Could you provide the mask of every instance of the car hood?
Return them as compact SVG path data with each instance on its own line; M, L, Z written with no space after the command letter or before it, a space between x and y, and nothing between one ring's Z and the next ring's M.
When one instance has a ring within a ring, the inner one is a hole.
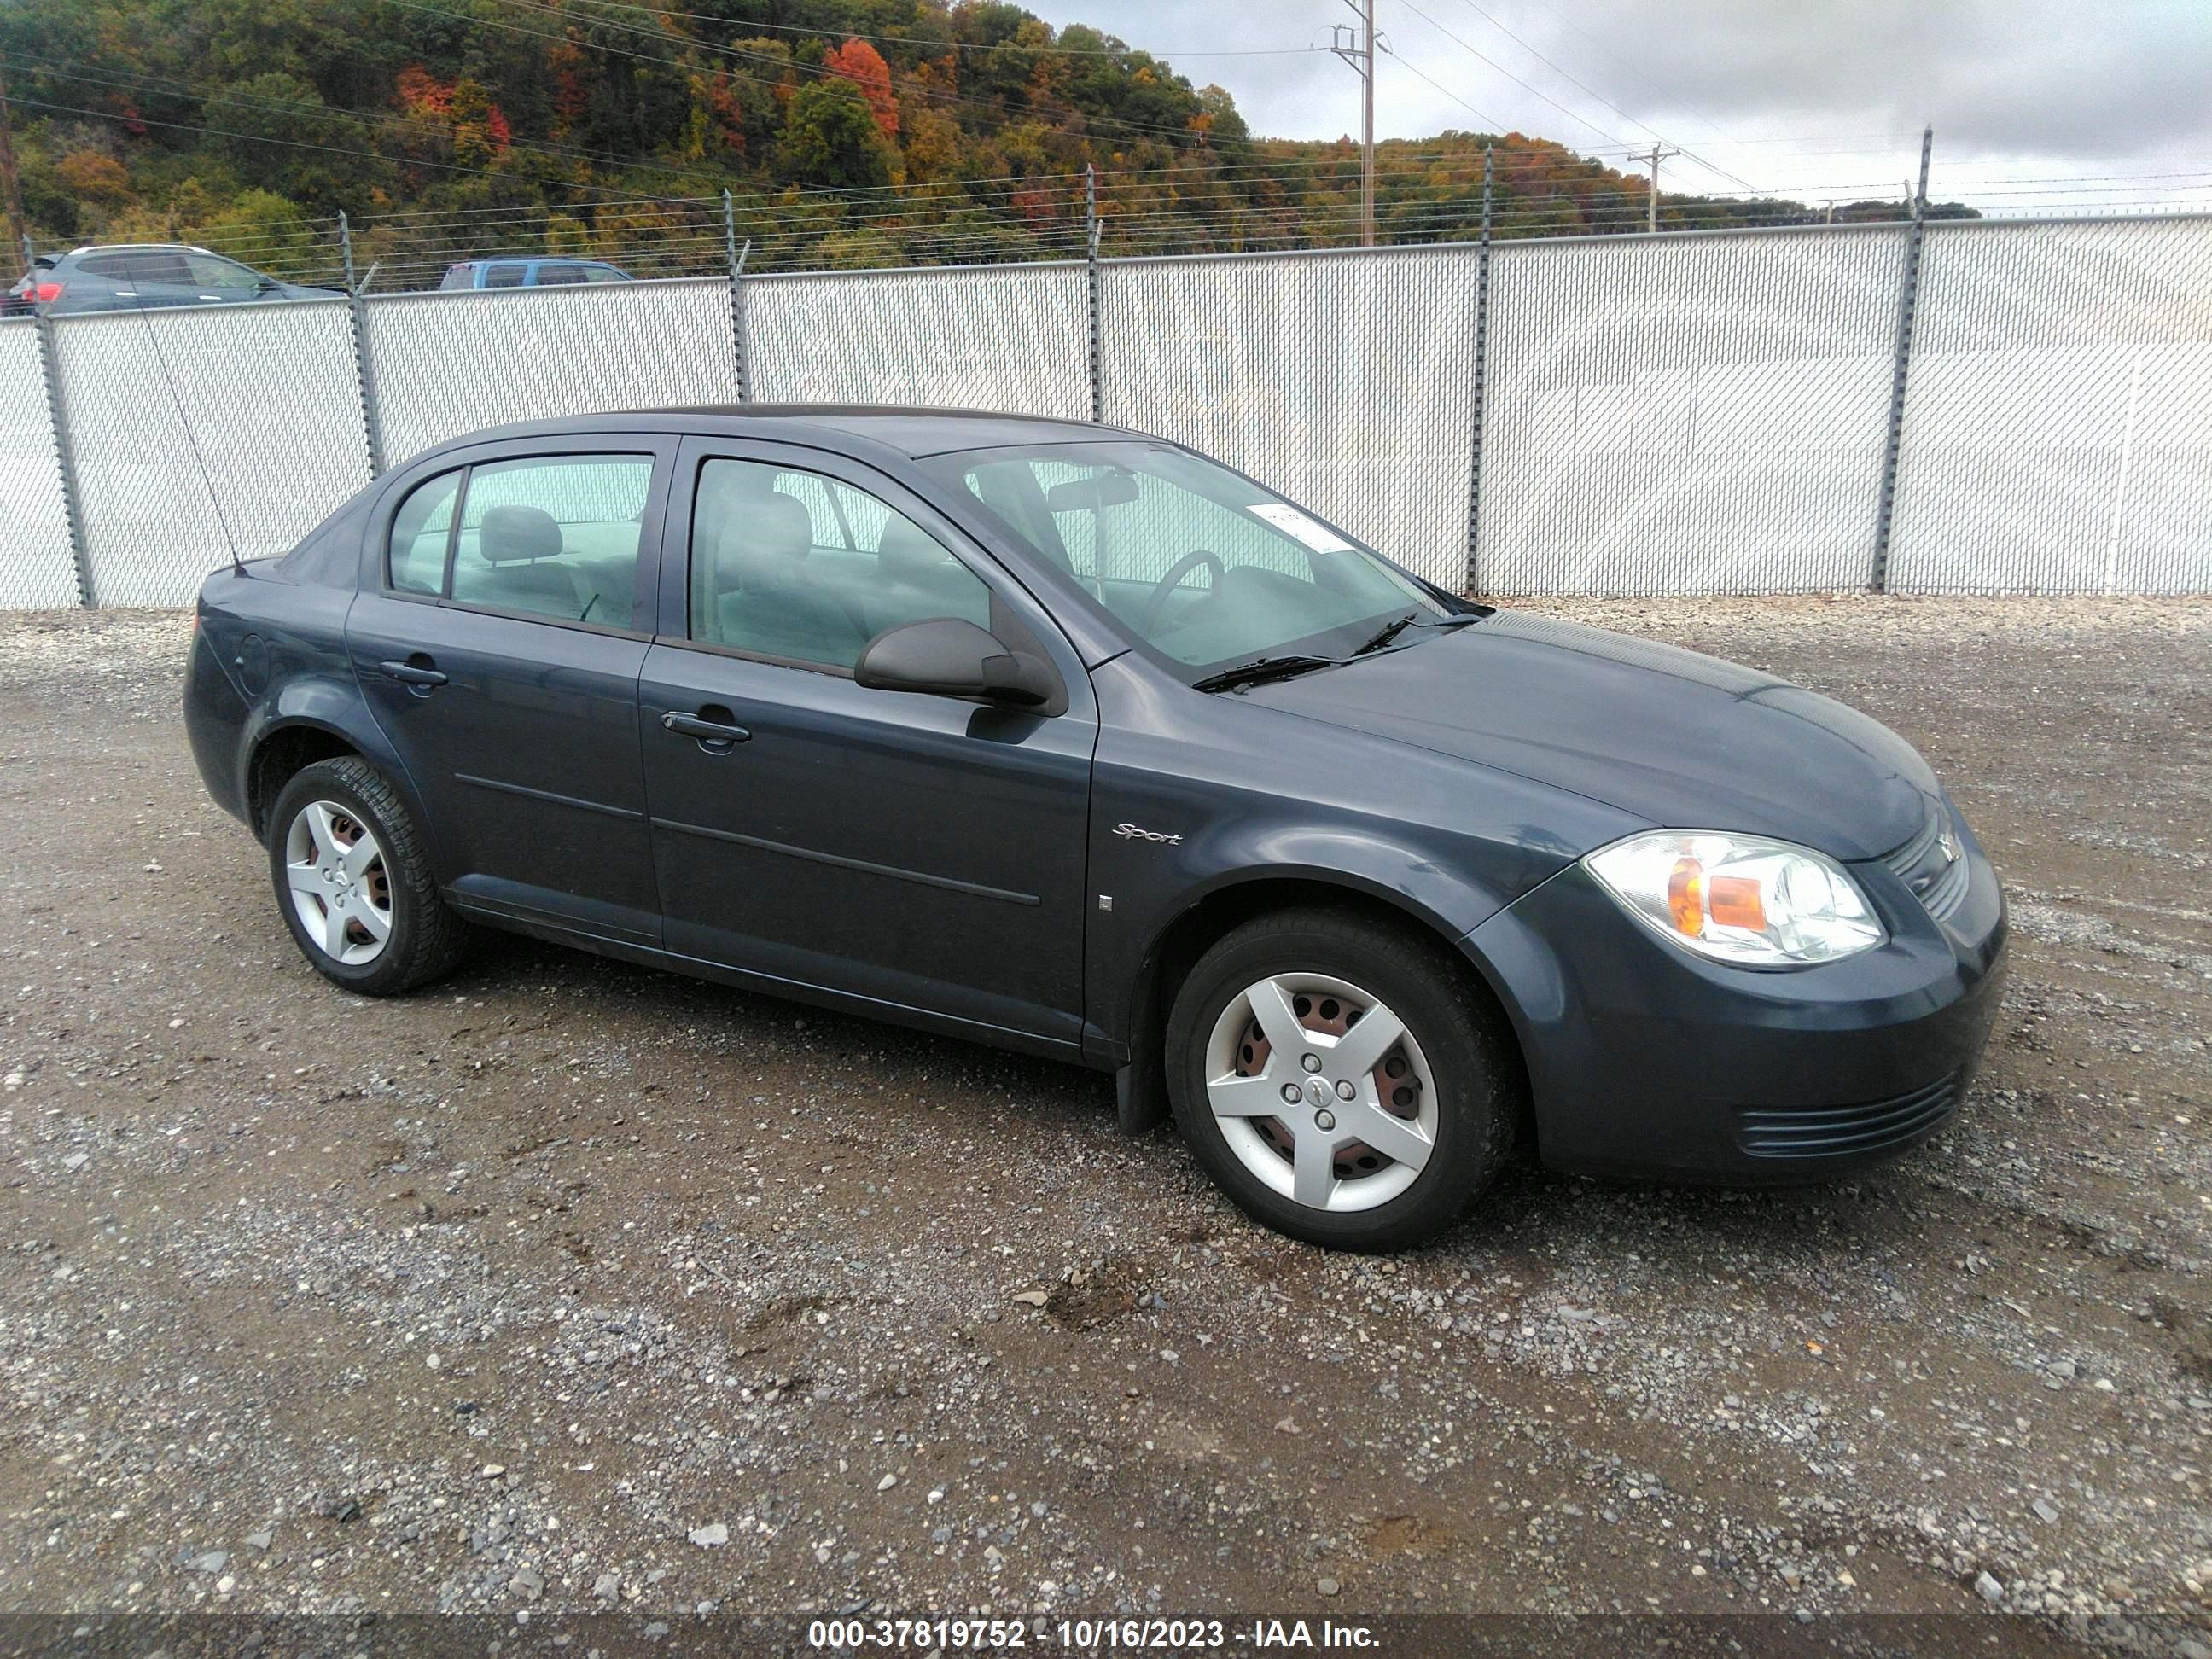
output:
M1500 611L1480 622L1330 671L1255 686L1246 694L1255 702L1509 771L1604 802L1666 827L1727 830L1777 836L1849 861L1881 856L1922 830L1940 787L1914 748L1880 723L1840 703L1774 676L1677 647L1519 612Z

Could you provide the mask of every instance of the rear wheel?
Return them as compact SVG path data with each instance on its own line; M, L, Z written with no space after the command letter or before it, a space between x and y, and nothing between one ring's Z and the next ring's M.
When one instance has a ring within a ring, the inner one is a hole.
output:
M324 976L349 989L372 995L397 994L448 972L466 949L468 927L440 900L419 834L388 781L368 762L350 757L313 763L295 775L278 796L270 816L270 872L281 912L304 956Z
M1316 909L1264 916L1224 936L1194 967L1177 998L1168 1031L1169 1079L1178 1127L1216 1182L1256 1219L1294 1237L1338 1248L1377 1250L1413 1245L1447 1228L1493 1177L1510 1146L1517 1073L1510 1035L1460 965L1434 943L1355 915Z

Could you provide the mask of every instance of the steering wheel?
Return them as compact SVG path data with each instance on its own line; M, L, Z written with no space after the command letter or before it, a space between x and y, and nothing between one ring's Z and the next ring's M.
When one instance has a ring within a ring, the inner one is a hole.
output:
M1186 574L1201 565L1211 567L1214 588L1218 590L1226 574L1221 561L1211 550L1200 548L1182 556L1162 577L1146 598L1140 616L1138 631L1150 637L1168 599Z

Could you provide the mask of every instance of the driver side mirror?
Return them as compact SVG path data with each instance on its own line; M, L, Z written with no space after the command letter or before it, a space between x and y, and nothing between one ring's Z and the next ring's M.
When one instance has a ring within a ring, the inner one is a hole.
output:
M1032 709L1054 702L1060 689L1050 666L1029 653L1013 651L988 630L965 620L944 617L911 623L887 629L867 643L854 669L855 683L866 688L980 699Z

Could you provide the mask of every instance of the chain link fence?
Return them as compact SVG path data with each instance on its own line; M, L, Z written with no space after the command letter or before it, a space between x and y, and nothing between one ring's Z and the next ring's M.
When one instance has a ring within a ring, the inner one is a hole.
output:
M1837 591L1882 584L1899 592L2212 592L2212 217L2135 221L1941 222L1915 228L1896 224L646 282L58 317L0 324L0 605L185 604L234 543L245 557L282 551L385 465L479 426L562 414L757 399L975 406L1118 423L1194 445L1303 501L1440 584L1498 594Z

